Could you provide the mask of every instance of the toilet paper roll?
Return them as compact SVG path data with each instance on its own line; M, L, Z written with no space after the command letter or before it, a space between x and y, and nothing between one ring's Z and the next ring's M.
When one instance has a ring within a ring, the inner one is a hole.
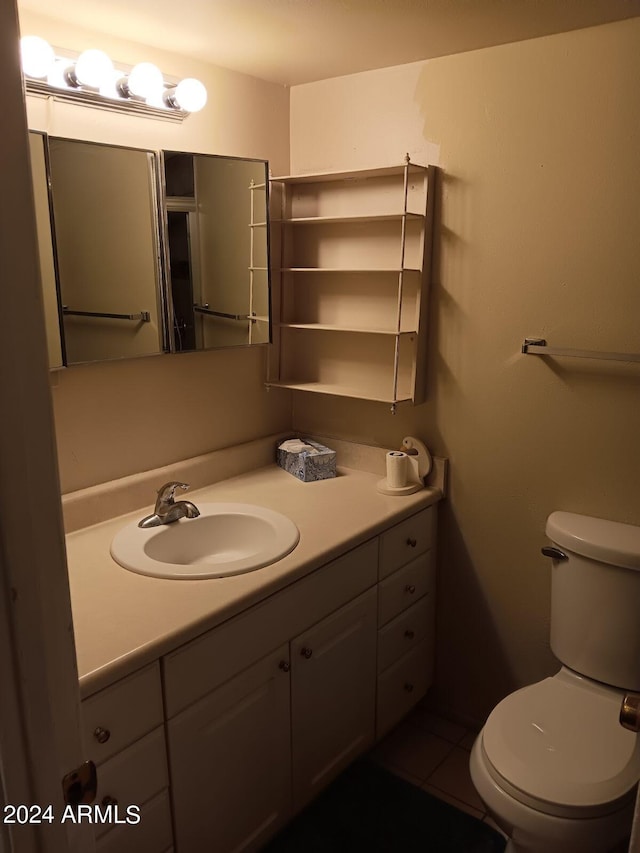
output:
M391 488L401 488L407 485L408 465L408 458L406 453L399 451L392 451L387 453L386 460L387 485Z

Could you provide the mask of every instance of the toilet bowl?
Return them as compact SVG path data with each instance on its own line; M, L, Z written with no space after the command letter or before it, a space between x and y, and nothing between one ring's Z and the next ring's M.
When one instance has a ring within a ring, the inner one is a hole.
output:
M611 853L625 850L634 811L636 785L640 777L640 738L620 725L618 718L625 691L640 689L640 528L566 513L552 513L547 523L547 534L555 545L542 551L552 558L551 648L563 665L557 674L512 693L496 706L476 739L470 757L470 773L475 786L493 819L509 838L507 853Z
M636 783L640 775L640 742L635 734L622 728L617 721L623 693L587 679L563 667L557 675L513 693L495 708L475 741L470 760L471 775L476 788L496 822L510 838L509 851L527 853L607 853L616 849L628 835L633 813Z

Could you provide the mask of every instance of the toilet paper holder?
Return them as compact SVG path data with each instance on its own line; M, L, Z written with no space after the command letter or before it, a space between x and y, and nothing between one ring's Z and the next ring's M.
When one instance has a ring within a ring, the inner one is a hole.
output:
M387 455L387 476L377 484L377 490L381 493L387 495L406 495L414 493L425 487L425 479L432 469L432 456L423 442L412 436L408 436L403 439L400 452L393 451ZM403 484L397 483L396 473L392 476L391 465L398 466L398 457L406 456L405 469L405 480Z

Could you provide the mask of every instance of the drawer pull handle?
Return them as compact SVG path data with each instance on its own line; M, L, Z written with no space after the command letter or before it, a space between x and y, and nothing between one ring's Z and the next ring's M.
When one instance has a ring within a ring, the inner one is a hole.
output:
M110 795L105 795L101 801L103 806L118 806L118 800Z
M279 662L279 669L286 673L290 671L290 664L287 660L283 660Z
M406 629L404 635L407 639L412 640L415 638L415 634L414 630L410 629Z
M409 547L414 548L417 546L417 540L414 538L411 537L407 538L406 543Z
M307 659L311 658L313 652L311 648L303 647L300 652L303 657Z
M414 689L414 685L409 682L404 683L404 688L406 692L411 693Z
M101 727L97 727L93 733L95 738L100 744L104 744L109 740L111 735L110 730Z
M411 584L407 584L405 587L405 592L412 595L415 593L416 589L415 585Z

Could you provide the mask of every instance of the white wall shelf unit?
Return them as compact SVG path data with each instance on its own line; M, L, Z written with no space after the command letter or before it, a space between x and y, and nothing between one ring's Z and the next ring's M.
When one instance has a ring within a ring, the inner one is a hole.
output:
M268 268L266 264L268 240L267 228L268 224L266 217L256 220L256 193L263 196L269 191L267 182L258 183L251 180L249 187L250 197L250 256L248 269L249 273L249 318L248 340L249 344L269 342L269 307L265 298L269 288L264 286L268 276ZM267 208L263 200L257 208L261 212Z
M398 402L422 403L425 396L427 308L431 256L435 167L412 164L407 156L403 165L363 170L287 176L271 178L271 196L275 209L272 218L275 269L272 274L275 295L273 308L274 330L267 385L388 403L394 413Z

